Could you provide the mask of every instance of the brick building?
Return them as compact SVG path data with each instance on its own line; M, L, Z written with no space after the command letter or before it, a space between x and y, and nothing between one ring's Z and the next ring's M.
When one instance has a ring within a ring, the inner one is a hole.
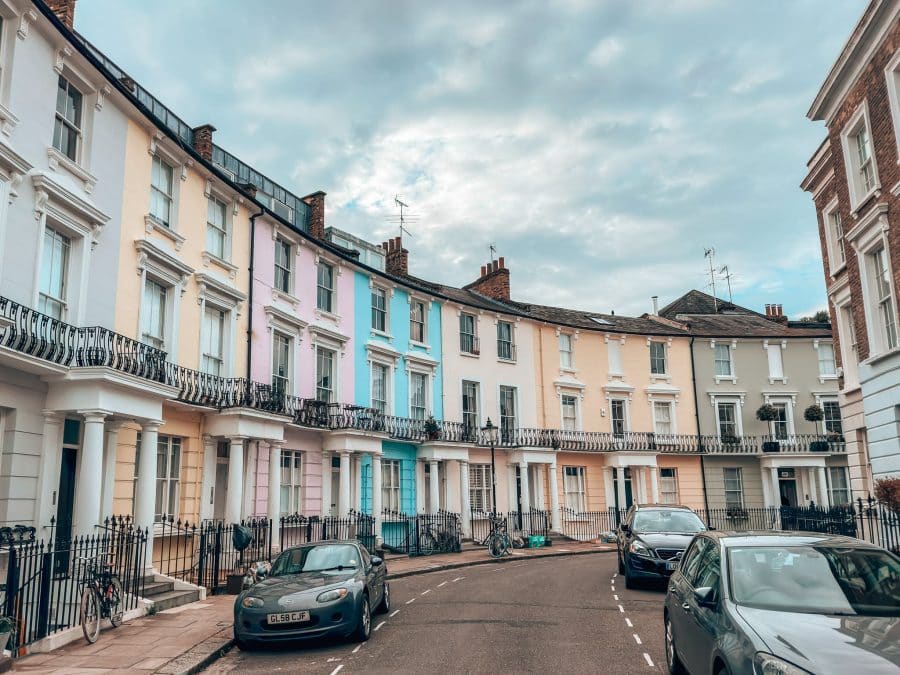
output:
M802 188L810 193L816 206L827 290L841 376L840 400L849 455L869 459L850 469L855 490L870 490L873 478L900 473L900 336L898 332L897 291L900 286L900 0L872 0L855 27L811 105L808 118L825 123L827 136L810 160Z

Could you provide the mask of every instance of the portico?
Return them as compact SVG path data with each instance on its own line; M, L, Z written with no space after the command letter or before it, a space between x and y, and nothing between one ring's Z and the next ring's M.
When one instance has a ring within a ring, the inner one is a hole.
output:
M760 467L764 504L768 507L793 506L804 506L814 502L817 506L826 507L830 506L829 494L826 476L826 456L807 454L803 455L779 454L774 456L766 455L760 456Z

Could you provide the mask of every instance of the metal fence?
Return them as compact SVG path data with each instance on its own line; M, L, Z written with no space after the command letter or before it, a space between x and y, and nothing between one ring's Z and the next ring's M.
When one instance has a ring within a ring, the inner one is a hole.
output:
M382 528L383 548L394 553L403 553L411 556L426 555L437 553L461 551L461 531L459 514L446 511L426 514L406 514L388 510L382 512Z
M123 586L123 611L133 610L138 606L138 598L143 595L145 550L148 540L146 531L131 527L114 525L98 528L98 534L77 536L55 549L52 534L48 541L36 539L34 528L3 528L0 533L0 606L4 615L13 619L14 627L9 646L15 656L22 648L52 634L78 625L81 595L87 580L78 576L85 566L76 564L79 559L93 559L109 563Z
M319 516L307 516L296 514L281 517L279 522L280 528L280 550L293 546L332 539L356 539L372 554L375 550L375 518L364 513L352 512L347 517Z
M530 535L540 535L549 541L551 529L551 511L537 509L531 509L527 511L511 511L507 513L498 513L497 517L505 521L508 534L515 544L516 539L526 540ZM491 531L491 512L472 509L470 513L470 524L472 531L472 540L479 545L484 545Z

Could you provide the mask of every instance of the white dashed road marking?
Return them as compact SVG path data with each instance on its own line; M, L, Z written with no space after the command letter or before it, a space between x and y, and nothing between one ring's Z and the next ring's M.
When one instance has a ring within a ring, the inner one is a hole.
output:
M618 608L620 612L620 613L624 613L624 609L622 605L620 604L619 603Z
M654 667L654 664L651 658L648 653L644 652L643 655L644 658L650 667Z
M360 651L361 647L362 647L362 643L359 643L352 651L353 655L354 654Z
M437 585L438 589L439 588L447 584L449 582L445 581Z
M340 665L339 665L332 671L330 675L336 675L343 669L344 665L342 664Z
M416 598L412 598L405 603L406 604L408 605L414 602Z
M628 627L633 627L633 625L630 619L626 617L625 620L626 623Z
M642 642L640 638L637 634L633 634L633 636L637 644L641 646Z
M398 609L394 611L389 615L389 618L393 618L396 614L398 614L400 610Z
M614 593L614 600L618 601L619 599L618 595L615 595Z
M375 632L377 632L380 628L384 626L386 622L385 621L381 621L374 629Z
M452 582L455 583L461 580L465 579L465 577L458 577L454 579L453 578Z
M423 595L423 596L431 592L431 589L427 589L420 594Z

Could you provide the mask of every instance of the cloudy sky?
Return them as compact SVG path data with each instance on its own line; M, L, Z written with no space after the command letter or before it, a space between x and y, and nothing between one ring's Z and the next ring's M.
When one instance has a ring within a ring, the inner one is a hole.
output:
M780 302L793 317L825 306L824 284L812 201L799 188L807 161L824 136L824 127L805 118L810 103L867 0L705 0L466 2L326 2L209 0L136 2L80 0L75 27L190 124L213 123L218 143L302 196L320 188L328 193L326 223L378 242L395 234L393 197L398 192L419 217L408 240L411 273L455 286L474 281L493 241L511 269L512 296L521 300L601 311L639 313L649 310L651 294L665 303L689 289L708 285L704 247L715 247L717 266L727 265L733 276L734 300L760 310L765 302Z

